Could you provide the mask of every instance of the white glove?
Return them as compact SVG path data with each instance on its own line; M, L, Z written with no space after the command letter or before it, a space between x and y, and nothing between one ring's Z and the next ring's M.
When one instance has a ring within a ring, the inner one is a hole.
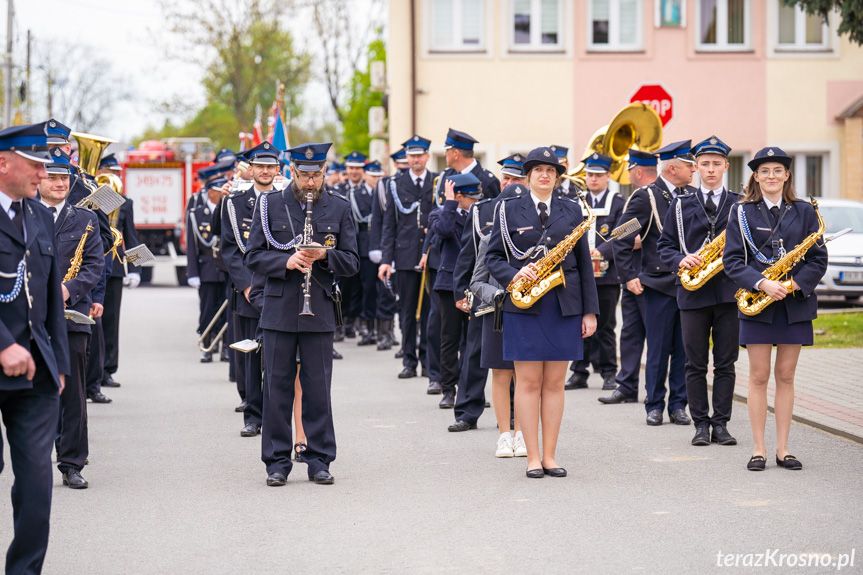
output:
M123 280L123 285L129 288L129 289L133 289L139 286L141 281L141 275L138 273L129 272Z
M200 289L201 282L200 277L191 277L189 278L188 279L188 285L196 289Z
M369 258L372 262L376 264L380 264L382 257L382 251L380 250L370 250L369 253Z

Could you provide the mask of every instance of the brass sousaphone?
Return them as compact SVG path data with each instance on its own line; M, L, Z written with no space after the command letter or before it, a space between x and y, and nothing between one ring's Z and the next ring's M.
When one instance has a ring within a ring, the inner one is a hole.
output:
M585 158L594 153L601 153L612 158L610 177L622 185L630 185L627 168L628 149L632 148L647 152L653 152L661 148L662 136L662 123L660 117L653 108L642 103L631 103L617 113L609 124L598 129L591 137L581 157ZM585 189L584 182L584 165L581 161L575 172L563 176L577 184L581 189Z

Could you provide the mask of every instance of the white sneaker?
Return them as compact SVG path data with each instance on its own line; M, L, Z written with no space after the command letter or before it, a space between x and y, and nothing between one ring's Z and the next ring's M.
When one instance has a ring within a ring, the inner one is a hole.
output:
M513 449L515 457L527 457L527 450L524 441L522 433L520 432L516 432Z
M509 458L513 457L513 440L511 435L508 431L499 435L495 456L499 458Z

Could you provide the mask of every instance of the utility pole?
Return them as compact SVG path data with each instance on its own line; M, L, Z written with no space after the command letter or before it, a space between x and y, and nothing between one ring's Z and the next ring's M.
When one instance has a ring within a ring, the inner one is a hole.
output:
M13 0L7 0L7 31L6 54L5 71L4 94L4 127L9 127L12 121L13 87L13 80L12 76L13 64L12 52L13 46L13 34L14 12Z

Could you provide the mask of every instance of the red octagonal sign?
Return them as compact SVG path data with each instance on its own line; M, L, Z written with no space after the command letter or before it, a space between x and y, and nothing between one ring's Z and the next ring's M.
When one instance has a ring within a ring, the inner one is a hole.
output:
M630 102L634 103L638 102L653 107L660 117L664 128L673 119L673 96L660 84L644 84L638 88L631 98Z

